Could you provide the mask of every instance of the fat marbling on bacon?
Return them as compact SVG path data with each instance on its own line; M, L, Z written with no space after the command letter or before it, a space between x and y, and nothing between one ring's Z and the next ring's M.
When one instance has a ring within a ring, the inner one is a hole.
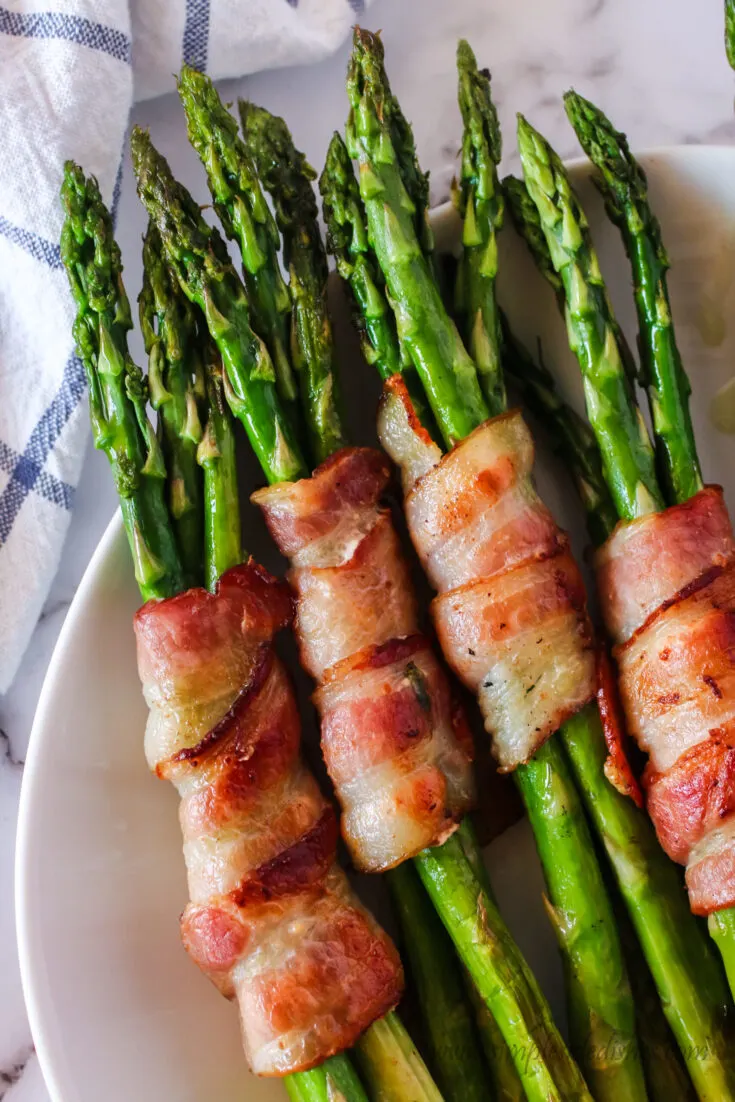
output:
M407 522L414 546L438 595L431 608L445 658L477 696L500 768L507 771L528 760L561 723L588 702L594 694L594 656L583 583L563 533L537 495L531 477L534 453L532 438L518 410L488 420L444 456L416 419L403 379L396 375L385 386L377 427L382 444L402 471Z
M389 512L379 505L391 472L384 457L372 448L344 448L319 467L309 479L268 487L253 494L280 549L292 561L289 577L297 597L297 631L302 663L319 684L314 700L321 714L323 755L342 808L342 832L357 867L374 872L388 868L445 839L472 804L471 744L464 717L453 699L447 679L426 638L420 634L410 574Z
M650 757L643 777L649 811L664 849L675 860L685 865L690 902L695 913L704 915L735 904L735 541L720 487L709 486L684 503L618 526L597 555L596 568L603 616L616 646L620 692L630 732Z
M252 1068L259 1075L283 1075L311 1067L351 1045L373 1021L395 1005L402 991L402 968L391 942L356 899L336 861L337 817L299 756L300 720L291 683L271 644L274 633L292 620L292 599L286 588L251 561L224 573L214 594L196 588L164 601L149 601L134 617L139 670L149 710L145 744L149 767L178 788L190 900L181 918L182 940L190 955L221 991L239 1004L245 1050Z

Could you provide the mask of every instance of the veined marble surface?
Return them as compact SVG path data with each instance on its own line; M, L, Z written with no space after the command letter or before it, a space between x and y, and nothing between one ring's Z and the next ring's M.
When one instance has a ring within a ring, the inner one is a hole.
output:
M735 76L728 70L722 45L722 0L693 4L682 0L502 0L375 0L363 22L384 32L391 80L414 127L422 164L431 171L433 201L445 200L455 168L460 130L455 97L454 50L458 36L468 37L481 61L492 69L494 93L504 130L507 168L518 167L513 138L515 111L522 111L545 133L563 157L576 156L579 148L562 111L560 94L571 85L600 104L628 134L634 148L690 143L733 143ZM44 674L62 622L92 552L116 505L106 460L90 449L76 498L75 511L59 572L14 686L0 702L0 1098L12 1102L43 1102L48 1098L38 1066L25 1013L17 963L12 892L16 816L29 733ZM282 70L225 84L223 91L228 98L244 95L287 117L296 140L316 167L321 165L331 131L342 124L346 110L343 86L347 46L335 57L317 67ZM187 146L179 102L172 96L139 106L134 120L150 127L154 140L170 158L174 169L204 202L204 180L198 164ZM140 276L139 241L145 223L126 164L118 225L131 298L137 291Z

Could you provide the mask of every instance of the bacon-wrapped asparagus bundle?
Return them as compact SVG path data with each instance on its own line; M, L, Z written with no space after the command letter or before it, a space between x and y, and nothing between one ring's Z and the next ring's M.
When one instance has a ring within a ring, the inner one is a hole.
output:
M178 786L191 900L182 917L182 939L191 956L225 995L238 1001L245 1045L250 1064L258 1074L290 1075L290 1088L297 1098L303 1088L326 1102L338 1088L350 1102L365 1102L365 1093L347 1057L339 1054L399 1000L402 984L401 966L392 944L356 899L336 862L337 820L299 756L300 724L292 688L272 646L272 635L292 619L292 601L287 589L252 562L234 566L240 558L239 513L232 509L234 473L215 362L208 361L210 408L201 460L204 470L204 496L216 521L208 524L206 567L231 565L212 592L184 588L177 543L164 497L165 472L145 410L147 386L126 351L130 314L122 284L120 256L96 182L68 163L62 195L67 214L61 247L78 309L75 336L88 375L95 442L107 452L115 475L140 587L148 600L135 619L140 671L150 709L145 748L152 769ZM166 365L160 365L162 393L166 392ZM293 1075L318 1064L320 1070ZM168 321L177 323L174 304Z
M284 501L284 545L303 557L297 569L299 589L310 590L313 600L308 632L301 628L303 602L298 613L303 649L314 670L334 672L320 687L325 705L344 706L355 717L369 715L383 684L396 705L393 716L376 716L381 726L379 739L368 738L364 752L377 779L399 777L402 755L409 773L425 769L435 793L451 791L444 761L450 741L455 744L447 761L460 761L439 672L422 641L401 639L403 667L396 667L399 652L392 646L381 653L380 647L401 632L413 632L411 599L405 595L405 570L396 553L395 538L385 516L376 506L377 491L363 477L338 490L330 508L325 489L343 463L375 464L369 453L341 452L309 478L305 464L294 487L273 486L274 499ZM550 1017L549 1010L491 900L480 886L456 832L442 845L421 851L416 863L433 862L436 878L445 876L445 886L434 900L483 999L495 1014L506 1041L515 1048L514 1056L529 1099L588 1098L585 1086ZM261 414L251 403L244 409L242 375L250 373L246 347L241 339L238 281L231 267L223 261L211 232L146 135L136 131L132 142L141 198L160 229L171 262L183 289L205 312L211 332L222 351L231 388L232 407L256 439L266 433L254 423ZM284 191L296 205L299 219L288 249L293 295L304 295L306 286L320 325L297 310L295 335L301 363L310 365L304 388L312 440L323 424L327 439L339 440L331 362L323 342L331 350L331 333L325 307L325 285L301 267L306 242L316 231L312 200L301 210L302 188ZM407 790L416 813L410 831L400 827L399 806L387 799L391 818L387 828L357 814L351 820L367 843L367 825L381 841L375 852L389 864L411 854L422 832L434 842L451 831L460 809L417 802L423 787L411 779ZM210 184L218 194L224 185L239 210L238 177L215 137L191 135L211 173ZM317 594L322 586L332 587L338 613L328 618ZM285 480L261 454L262 467L271 483ZM419 720L420 750L407 744L415 719ZM327 680L344 681L342 701L327 697L334 687ZM407 704L412 718L399 740L395 736ZM373 792L357 788L352 795L374 807ZM357 617L354 611L359 576L363 590ZM280 154L271 161L276 172L287 164ZM344 595L351 590L352 613L345 612ZM373 683L373 702L360 686ZM298 173L305 176L304 163L294 160ZM335 720L333 733L340 742L340 723ZM387 837L394 822L396 832L392 844ZM361 847L356 858L369 854L367 845ZM539 1056L529 1061L523 1054L530 1050ZM345 631L349 614L356 622ZM190 129L196 123L187 107Z
M250 561L223 574L214 594L198 589L144 605L135 618L139 670L150 714L146 731L146 757L155 774L174 783L181 798L180 816L191 899L181 918L182 940L191 957L227 997L236 999L240 1011L246 1055L255 1074L280 1075L310 1068L353 1044L371 1023L396 1005L402 988L400 964L390 941L358 903L336 861L337 820L299 754L300 722L291 683L272 647L273 634L291 621L291 600L286 588Z
M359 190L352 211L368 228L352 245L369 240L395 312L398 340L411 357L449 452L444 455L418 421L400 377L387 384L378 431L384 446L403 469L409 531L438 594L432 609L445 656L478 697L501 767L514 770L531 818L555 916L568 974L572 1037L596 1097L646 1097L635 1032L634 1011L613 914L580 801L554 730L594 696L594 661L583 588L564 536L536 495L530 478L533 448L519 415L506 412L493 286L497 265L495 232L503 211L495 164L500 139L488 90L465 43L460 48L460 102L466 120L462 168L470 189L464 228L465 256L461 264L460 303L473 360L448 316L415 231L399 153L400 134L390 126L386 105L390 98L379 38L358 29L348 77L351 111L346 144L359 166ZM326 214L350 211L344 178L332 182L329 162L322 183Z
M571 94L567 106L576 129L601 171L600 185L613 218L622 226L633 267L641 333L643 380L651 399L658 465L613 333L612 312L586 221L562 164L542 137L523 118L519 122L519 142L526 181L548 249L548 260L561 277L567 302L566 315L570 342L581 364L589 417L600 448L603 472L621 522L597 555L598 581L606 622L614 642L628 727L651 756L644 776L650 809L662 846L675 859L686 862L691 908L710 915L729 971L732 963L730 909L733 875L727 824L729 782L721 771L726 755L727 691L731 660L726 628L729 618L728 578L733 534L717 488L702 488L688 408L689 385L676 348L665 277L668 265L658 226L648 206L644 176L624 142L594 106ZM701 990L721 1001L719 977L709 968L698 978ZM712 1096L712 1085L694 1079L702 1096Z
M641 348L641 382L649 396L656 449L656 470L652 471L650 442L643 426L634 441L627 429L638 412L631 388L614 388L615 360L601 363L592 346L579 343L590 415L604 458L604 469L622 522L598 554L596 566L605 622L617 649L621 691L631 732L650 756L645 776L649 807L663 845L673 858L686 864L691 907L698 914L717 914L726 961L733 961L735 885L735 787L729 775L728 723L731 710L728 580L733 552L732 527L718 488L703 486L689 410L690 385L677 347L666 279L669 264L657 221L648 203L646 175L630 153L626 140L595 106L571 91L566 98L567 111L583 146L598 169L597 180L611 217L621 231L632 266ZM553 212L561 204L582 227L576 249L551 249L552 260L562 275L572 267L585 281L591 259L596 262L587 227L566 181L559 181L557 197L540 221L548 242L554 237ZM587 314L605 325L612 311L598 296L587 295ZM594 396L604 388L610 399L606 423L598 416ZM537 199L541 198L529 157L529 192ZM642 496L636 489L645 481L652 489Z

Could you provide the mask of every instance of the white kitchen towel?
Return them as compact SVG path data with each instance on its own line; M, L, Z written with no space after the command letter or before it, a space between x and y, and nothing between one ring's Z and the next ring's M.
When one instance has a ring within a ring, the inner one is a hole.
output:
M104 197L115 209L126 129L132 101L172 90L173 75L184 61L220 79L272 67L318 60L336 48L365 6L366 0L55 0L52 11L39 0L14 0L0 8L0 402L0 693L9 687L38 618L58 564L88 435L84 374L70 338L73 312L58 245L62 221L59 192L64 159L72 158L98 177Z

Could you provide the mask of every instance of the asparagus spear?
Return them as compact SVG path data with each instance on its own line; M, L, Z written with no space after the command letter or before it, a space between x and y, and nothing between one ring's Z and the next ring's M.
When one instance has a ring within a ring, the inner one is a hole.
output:
M598 107L571 90L564 98L567 113L583 149L599 171L594 180L603 196L609 217L620 230L631 265L638 318L642 384L647 390L657 451L657 468L660 481L668 502L686 500L701 489L703 485L689 409L690 385L683 367L675 336L666 277L670 264L661 236L660 226L650 207L645 173L630 151L625 135L617 131Z
M287 1092L292 1102L343 1102L368 1102L368 1097L347 1054L341 1054L331 1058L315 1069L289 1076L284 1081Z
M516 230L526 243L538 269L553 289L563 316L565 312L565 297L563 280L554 267L535 204L522 180L510 175L503 179L503 188L512 220ZM638 374L635 358L610 306L610 314L609 323L613 333L625 371L631 386L636 383Z
M462 242L463 248L458 273L456 307L465 343L474 361L490 413L495 416L507 407L501 356L500 322L495 294L495 283L498 267L497 233L503 224L504 200L496 169L501 157L501 136L496 110L490 94L490 74L479 72L474 54L466 41L461 40L456 54L459 74L459 102L464 125L460 185L456 195L457 206L463 221Z
M635 1039L634 1010L611 907L602 879L586 819L560 746L552 740L540 749L533 761L517 770L515 775L533 826L555 914L564 918L557 924L569 979L574 1043L586 1062L585 1071L598 1097L645 1097L643 1075ZM388 286L405 253L415 255L417 244L401 221L400 204L400 178L391 192L385 185L377 192L385 232L382 247L370 221L371 202L377 205L375 178L395 162L390 150L390 136L381 120L380 64L372 56L375 38L358 30L348 81L352 105L351 142L361 168L361 189L376 254ZM440 327L450 322L440 301L435 307L431 319L422 319L423 285L406 277L393 294L394 308L402 324L428 324ZM468 412L460 394L445 387L442 392L443 409L437 405L437 386L427 390L439 425ZM464 149L467 156L477 142L483 155L488 156L485 110L480 128L475 110L468 110ZM437 353L422 365L417 362L422 378L435 381L444 366ZM476 96L486 105L489 98L488 78L471 67ZM495 292L492 280L475 279L474 299L478 305ZM469 420L468 432L489 412L483 400L482 415ZM465 51L459 51L462 73L472 64ZM487 333L488 340L500 341L497 326ZM470 267L466 271L474 280L478 270ZM500 349L495 348L495 362L500 363Z
M729 63L734 70L735 68L735 0L725 0L725 40L726 52Z
M260 107L240 100L240 114L246 145L265 187L272 197L283 238L285 260L289 273L289 287L293 308L292 354L298 372L311 450L318 463L344 444L344 432L339 413L339 396L336 389L331 324L327 303L327 261L317 221L318 213L312 182L317 176L301 152L297 151L285 122Z
M220 354L207 332L199 337L200 355L206 382L207 417L202 438L197 451L197 460L204 472L204 522L205 578L207 587L213 591L219 577L226 570L242 561L240 513L237 479L236 452L234 431L225 396L226 380Z
M202 574L202 477L196 461L196 452L201 433L194 383L192 353L197 328L192 306L181 292L167 269L158 232L153 224L149 224L143 243L143 285L138 299L140 323L148 360L148 381L151 404L158 414L158 430L167 472L168 505L175 529L187 586L199 584Z
M188 192L175 181L144 131L136 127L130 140L139 193L159 231L169 264L186 296L202 310L209 330L218 346L230 381L231 401L236 404L254 450L270 482L285 481L300 475L305 469L305 463L289 421L278 399L273 366L264 344L251 328L246 293L230 262L224 243L217 231L209 227Z
M382 274L371 254L363 206L349 153L340 134L335 132L330 143L324 169L318 182L323 201L323 213L327 231L327 249L334 256L338 273L349 289L354 305L353 316L361 337L362 348L366 361L374 366L384 381L400 371L403 375L413 404L422 423L433 435L437 431L425 400L420 381L409 357L399 344L394 314L386 296Z
M516 1069L511 1051L504 1041L497 1023L468 977L468 990L475 1008L477 1024L487 1061L491 1069L496 1102L522 1102L526 1097L521 1080ZM470 819L466 817L458 828L457 835L465 856L481 888L493 903L497 904L483 858L478 838Z
M601 458L595 437L588 423L559 396L553 376L543 363L540 350L536 361L513 334L505 317L501 317L503 336L503 360L506 372L522 393L526 403L550 435L555 450L568 466L580 497L584 505L590 537L595 544L602 543L617 522L617 513L602 473Z
M77 308L73 335L87 376L94 446L106 452L112 469L137 580L144 599L168 596L183 586L183 570L165 498L165 466L159 442L146 415L147 389L142 373L128 353L127 332L133 327L129 303L123 285L120 252L114 239L111 216L102 201L95 177L86 177L78 165L66 161L61 196L66 215L61 237L61 253Z
M611 786L602 786L588 805L591 816L605 820L610 835L607 847L625 899L639 897L638 906L629 909L672 1026L701 1099L735 1098L735 1071L729 1049L727 1017L729 1001L719 971L696 936L696 920L686 916L678 903L674 868L668 868L654 841L650 825L636 827L634 809L627 807L627 814ZM603 472L615 500L619 515L627 519L650 510L652 496L663 507L662 496L652 473L652 448L630 446L629 427L641 418L631 393L624 385L608 386L608 374L590 370L590 357L584 334L609 332L609 304L599 293L599 273L588 227L561 162L542 137L521 118L519 125L520 152L529 190L536 204L553 261L564 280L570 341L587 376L586 394L590 420L602 452L614 433L618 441L609 450L612 466L603 461ZM577 731L573 721L565 741L577 773L588 775L590 785L603 763L604 751L598 739L590 740L588 730ZM580 304L587 308L583 337L578 339L575 329ZM645 880L635 865L640 858L646 871ZM575 264L574 251L585 253L585 259ZM592 751L601 755L599 765L593 766ZM681 913L672 921L675 906Z
M580 360L589 415L600 446L605 476L620 516L628 519L659 510L664 504L656 477L653 448L624 370L608 296L585 217L559 158L544 139L523 117L518 118L518 140L527 188L537 208L554 267L562 278L566 299L566 318L570 344Z
M265 343L275 371L278 393L286 406L297 400L298 390L290 360L288 344L291 303L278 261L279 233L262 191L255 168L238 134L237 123L224 106L209 77L188 66L184 66L179 77L178 90L185 111L189 139L204 165L216 212L228 237L238 242L243 262L243 275L255 330Z
M415 232L415 207L402 180L400 163L384 117L390 93L383 80L382 46L378 38L358 28L355 33L355 45L348 73L348 94L352 105L346 135L349 152L359 165L360 191L365 208L370 241L394 305L400 341L404 343L419 374L446 445L451 447L485 419L488 412L474 365L442 303L441 295ZM403 307L407 300L413 304L410 312Z
M424 1016L437 1079L448 1102L473 1102L487 1097L485 1068L470 1010L466 1002L461 975L451 941L432 907L415 870L406 862L388 872L387 878L402 933L402 945L408 961L410 973L421 1007L431 1008Z

